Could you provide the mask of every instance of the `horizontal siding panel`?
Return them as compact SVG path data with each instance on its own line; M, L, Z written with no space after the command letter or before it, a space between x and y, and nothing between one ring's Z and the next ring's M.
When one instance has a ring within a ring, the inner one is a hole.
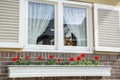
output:
M103 34L101 33L105 34L103 33L109 34L114 34L112 33L111 33L111 29L112 28L107 28L109 29L101 29L99 33ZM119 29L113 29L112 32L116 33L119 33ZM108 32L110 32L110 33L105 33ZM113 26L113 28L114 28L114 27ZM100 28L99 27L99 29L100 29ZM106 32L105 32L105 31L106 31Z
M104 42L105 40L106 43L111 42L115 42L110 44L112 44L116 43L120 44L118 40L119 39L99 39L100 43L102 40ZM114 41L115 40L117 41Z
M98 12L98 16L104 17L107 16L112 16L109 18L113 18L113 16L116 17L118 16L118 13L109 13L105 12L107 13L103 12Z
M117 37L120 36L120 34L108 34L108 35L105 34L105 35L104 34L99 35L100 37L99 39L105 38L104 39L109 39L110 38L110 39L120 39L120 37ZM101 36L101 35L104 35L104 36ZM108 36L109 35L109 36ZM107 38L106 38L107 37Z
M5 21L7 22L3 21L3 23L1 20L0 24L3 25L7 25L5 24L9 25L7 24L11 25L15 25L18 26L19 24L20 23L12 22L14 23L9 22Z
M12 39L15 37L9 37L5 38L7 37L2 37L1 39L0 37L0 41L10 41L8 40L13 41L19 42L18 41L18 39Z
M103 45L103 43L99 43L99 46L110 47L114 47L112 46L117 47L119 48L120 46L119 47L120 44L114 43L115 44L110 44L105 42Z
M8 19L15 20L19 20L19 17L14 17L14 18L10 16L1 16L0 14L0 18L3 19Z
M1 2L0 7L2 8L6 8L17 9L15 8L19 9L19 5L17 5L19 3L10 4L2 4ZM17 4L15 5L13 4Z
M8 43L6 42L14 43L18 43L18 40L7 40L10 38L6 38L2 40L0 40L0 42L5 42Z
M14 20L6 19L8 20L4 19L0 19L1 24L2 23L7 22L18 23L20 22L18 20Z
M107 35L107 36L111 36L111 35L113 36L114 35L115 36L116 35L117 37L119 36L117 36L119 34L119 31L116 30L116 31L112 31L112 34L111 31L108 31L108 30L100 30L99 33L101 36ZM102 35L103 33L104 35ZM117 34L117 35L116 34Z
M0 29L4 29L2 28L7 29L18 29L19 28L18 25L6 25L8 24L4 25L5 24L1 25L0 26L1 26ZM9 27L10 26L12 27Z
M0 36L0 40L5 40L3 39L7 40L5 39L10 40L8 39L13 40L18 40L18 38L14 39L16 36L10 36L6 37L2 36L1 38Z
M112 46L117 47L119 48L120 46L115 44L116 45L111 44L113 45L107 44L104 43L103 45L99 43L100 45L98 46L100 46L104 47L102 46L107 47L114 47ZM115 50L115 52L116 52L116 51ZM117 50L117 52L118 52L118 51Z
M0 30L3 31L9 30L12 31L12 30L15 31L13 30L18 31L18 28L13 27L15 28L8 28L0 27Z
M105 42L104 44L100 43L100 45L103 45L108 44L106 46L110 47L108 46L109 45L119 46L120 48L119 44L120 46L120 43L117 43L117 42L113 44L113 43L110 44L108 43L110 42Z
M19 3L19 0L0 0L1 2L12 3Z
M0 9L1 14L2 13L6 13L15 14L19 14L19 10L15 10L17 9L13 10L3 9Z
M100 20L98 21L103 22L106 24L110 22L115 24L115 23L119 23L118 20L119 19L115 19L112 18L111 19L109 17L108 19L105 17L104 17ZM112 19L113 19L114 20L110 20ZM116 18L118 18L117 16ZM116 21L117 21L118 22L116 22Z
M102 28L106 29L107 28L112 28L116 26L118 26L119 23L115 24L111 24L107 23L106 24L102 23L104 24L100 24L98 25L102 27L99 28L103 29ZM107 27L104 27L105 26Z
M19 41L19 0L0 0L0 42L14 43L18 43Z
M0 2L0 4L7 5L12 5L18 7L19 0L16 0L15 2L15 0L11 2L12 1L8 1L2 0Z
M0 13L0 16L7 16L5 17L10 16L14 18L15 17L19 17L19 15L18 14L6 13Z
M5 7L2 8L1 6L0 11L4 11L5 10L13 12L14 11L19 12L19 9L13 8L3 8Z
M18 31L20 30L4 30L6 31L1 30L1 34L7 34L5 33L10 34L14 34L12 33L17 34L20 33Z
M109 13L98 13L99 17L102 18L104 17L111 18L115 19L115 17L118 17L118 12L117 14ZM109 16L111 17L108 17Z

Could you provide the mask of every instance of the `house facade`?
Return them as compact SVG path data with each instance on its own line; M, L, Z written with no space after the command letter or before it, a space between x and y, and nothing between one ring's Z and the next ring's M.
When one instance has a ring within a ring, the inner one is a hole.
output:
M0 80L13 80L8 77L7 65L11 64L12 62L11 58L18 56L22 57L23 58L27 55L29 56L31 61L36 61L36 57L40 55L44 60L48 60L48 55L53 54L56 58L60 57L63 62L67 62L69 61L69 57L75 57L81 54L82 53L86 53L86 57L87 59L91 59L93 55L99 55L100 59L99 61L101 65L110 65L112 68L111 72L111 76L91 77L59 77L31 78L18 78L14 80L43 80L41 79L48 80L83 80L119 80L120 78L120 1L118 0L1 0L0 3Z

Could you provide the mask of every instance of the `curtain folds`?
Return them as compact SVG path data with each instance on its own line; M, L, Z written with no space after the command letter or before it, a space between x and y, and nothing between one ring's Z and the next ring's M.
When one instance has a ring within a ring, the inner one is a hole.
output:
M44 33L44 32L49 24L50 21L54 11L54 6L53 5L43 4L30 2L29 4L28 11L29 11L28 14L28 43L31 44L36 44L37 38Z
M81 8L66 7L64 7L64 21L65 23L63 24L67 24L67 25L70 30L70 32L74 34L77 40L77 46L86 46L87 45L86 30L86 10Z

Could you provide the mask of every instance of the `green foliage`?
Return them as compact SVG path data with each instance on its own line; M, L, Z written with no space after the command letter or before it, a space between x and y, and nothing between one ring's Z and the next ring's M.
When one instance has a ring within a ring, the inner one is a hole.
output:
M67 62L62 62L61 60L58 61L59 60L53 59L53 57L49 59L45 62L41 60L42 58L41 59L38 59L40 61L32 62L32 61L30 61L30 60L25 58L25 59L21 59L22 58L16 57L12 59L15 65L86 65L87 66L87 65L99 65L99 57L98 56L95 56L95 58L94 59L90 59L88 60L88 59L85 59L85 57L80 58L80 57L77 57L77 59L75 59L73 57L70 59L70 61ZM53 56L53 55L52 55ZM60 59L60 58L59 59Z
M16 65L31 65L32 63L32 62L28 60L27 62L26 60L26 62L20 59L16 61L15 64Z
M99 65L99 62L98 61L88 60L83 60L85 59L78 61L74 62L70 62L70 65Z

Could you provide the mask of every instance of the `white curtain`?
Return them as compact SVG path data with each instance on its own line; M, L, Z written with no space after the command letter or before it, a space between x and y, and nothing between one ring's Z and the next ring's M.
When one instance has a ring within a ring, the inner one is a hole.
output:
M49 24L50 20L52 17L54 10L54 6L52 5L43 4L30 2L29 4L28 15L28 43L32 44L36 44L37 38L44 33L44 32Z
M65 24L64 22L65 25L66 23L72 34L73 33L74 34L77 40L77 46L86 46L87 44L87 43L86 39L87 41L86 36L86 20L85 22L86 14L86 10L81 8L66 7L64 7L64 18L65 22L64 20Z

